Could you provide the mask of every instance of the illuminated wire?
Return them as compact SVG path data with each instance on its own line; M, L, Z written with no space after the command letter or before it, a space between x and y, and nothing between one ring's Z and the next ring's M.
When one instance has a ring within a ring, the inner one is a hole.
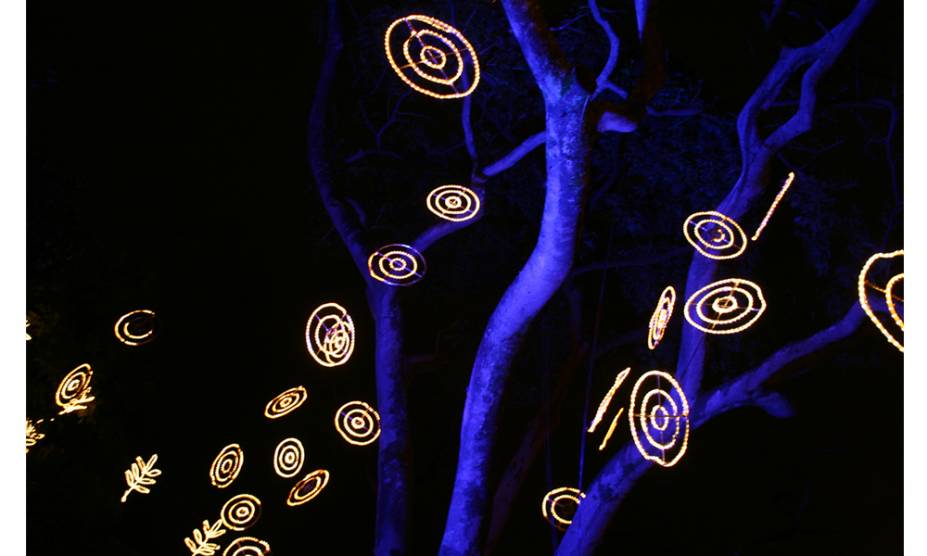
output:
M309 393L302 385L288 389L280 394L267 403L264 413L265 417L272 419L277 419L284 416L300 407L307 399Z
M480 80L480 68L476 52L464 36L455 28L437 19L422 15L409 15L393 22L387 29L384 39L384 47L389 64L399 77L414 90L437 99L449 99L465 97L474 91ZM399 62L394 54L395 49L403 53ZM458 83L466 88L462 91L458 89ZM405 37L401 30L409 31Z
M425 259L418 251L409 245L401 244L390 244L380 248L368 257L368 269L371 277L387 284L395 286L410 286L423 278L427 268Z
M685 395L678 383L670 374L662 371L652 370L641 376L635 384L632 390L628 415L633 441L644 458L665 467L670 467L676 464L684 454L687 448L689 433L689 406ZM645 382L652 379L657 380L657 386L649 390L639 398L639 393ZM663 380L668 381L672 389L668 391L659 386ZM674 424L667 440L667 431L672 422Z
M766 309L766 303L761 288L753 282L739 278L731 278L712 283L698 290L687 300L684 310L684 316L691 325L704 332L712 334L733 334L745 330L754 324Z
M661 294L648 326L648 346L650 350L654 350L660 342L664 336L675 306L676 296L675 289L671 286L667 286Z
M292 506L297 506L308 502L318 496L327 485L331 474L326 469L319 469L310 473L292 487L287 499L287 505Z
M865 263L859 275L857 284L859 301L866 314L888 341L904 354L904 346L882 323L871 308L865 288L867 284L867 275L872 267L877 261L890 259L904 256L904 249L886 253L875 253ZM903 278L903 273L893 276L890 282L884 290L890 313L896 324L903 330L903 321L898 314L891 291L895 283Z
M351 401L340 407L336 412L334 422L337 431L349 444L363 446L373 443L379 436L381 431L380 424L380 417L376 410L366 403L361 401Z
M700 253L709 258L717 260L724 260L736 258L742 254L746 248L747 240L745 233L736 221L719 212L713 211L704 211L691 214L684 223L683 230L686 240Z
M265 556L271 553L270 545L266 542L254 537L243 536L236 539L223 551L223 556Z
M789 172L788 176L760 224L752 237L752 241L757 241L761 233L766 226L773 213L791 185L795 177L795 172Z
M326 303L315 309L308 319L305 334L307 348L313 359L321 365L327 367L333 367L341 365L347 362L353 353L355 337L355 330L353 321L347 311L341 306L335 303Z
M239 494L228 500L223 506L220 513L220 518L224 525L230 529L237 531L242 531L251 527L258 521L261 515L261 501L256 497L249 494Z
M55 399L57 405L62 408L59 414L65 414L80 410L87 409L87 404L96 399L91 394L91 383L93 372L90 364L84 363L71 371L64 377L60 383L56 392Z
M558 529L563 531L572 523L572 519L582 499L585 499L585 494L576 488L570 487L559 487L548 492L544 497L541 504L542 516ZM562 514L563 509L557 510L560 505L566 505L569 512L568 516Z
M124 472L126 483L128 487L121 498L121 502L125 503L129 494L134 491L147 495L150 491L148 487L155 484L155 477L161 476L161 471L154 466L158 458L158 454L153 454L147 462L137 456L135 462L131 464L130 468Z
M276 473L280 476L286 478L290 478L296 475L302 468L305 456L305 452L302 442L296 438L287 438L280 442L277 446L274 453L274 468Z
M602 451L606 447L607 443L611 437L616 427L620 417L624 410L624 407L622 407L613 419L609 427L605 436L599 446L597 450Z
M898 327L904 332L904 321L897 311L895 303L895 297L893 294L893 289L898 282L904 280L904 273L894 275L886 284L885 293L886 304L892 318Z
M601 401L598 407L595 415L586 433L592 433L603 417L612 399L616 392L631 371L630 366L617 374L613 384L608 391L605 396Z
M118 319L114 326L115 337L124 344L131 346L137 346L145 344L153 340L155 336L155 315L154 311L143 309L129 312Z
M454 222L462 222L474 218L480 210L480 197L472 190L462 185L443 185L432 190L427 196L426 205L431 212L444 219Z
M243 466L244 460L244 454L242 449L236 442L223 448L216 457L213 462L209 471L211 483L218 488L225 488L231 485L239 474Z
M37 444L37 442L45 437L45 434L38 431L37 426L45 420L41 419L35 422L28 418L26 420L26 453L29 453L29 448Z

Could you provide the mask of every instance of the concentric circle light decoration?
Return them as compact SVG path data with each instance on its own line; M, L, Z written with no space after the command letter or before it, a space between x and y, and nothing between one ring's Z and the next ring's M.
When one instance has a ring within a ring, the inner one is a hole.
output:
M155 312L147 309L141 309L132 311L120 317L114 325L114 330L116 338L122 343L129 346L139 346L147 343L153 340L156 334L156 317Z
M307 390L302 385L289 389L278 395L268 402L265 408L264 415L270 419L277 419L282 417L297 409L307 400L308 394Z
M243 536L236 539L229 544L223 552L223 556L268 556L271 552L270 544L254 537L247 536Z
M216 457L213 462L209 471L211 483L218 488L226 488L232 484L239 474L243 466L244 460L244 454L242 449L236 442L223 448Z
M713 211L705 211L691 214L684 223L683 229L686 240L700 253L709 258L719 260L733 259L741 255L746 248L747 238L743 230L736 221L719 212Z
M446 220L454 222L462 222L474 218L480 210L480 198L473 190L461 185L443 185L432 190L428 195L426 201L427 208L436 215Z
M676 296L675 289L671 286L667 286L661 294L655 309L649 322L648 331L648 346L650 350L654 350L660 342L664 336L675 306Z
M733 334L745 330L754 324L766 309L766 303L761 288L753 282L740 278L729 278L712 283L698 290L687 300L684 310L685 319L697 329L710 334Z
M361 446L368 445L376 441L380 434L380 417L376 410L366 403L361 401L351 401L340 407L336 412L334 420L336 430L349 444Z
M891 275L884 287L880 287L869 277L874 267L878 266L890 270L892 262L900 263L904 255L904 249L886 253L875 253L865 263L858 277L858 295L860 304L869 318L890 343L904 354L904 347L903 341L904 321L898 310L897 304L904 301L902 289L903 287L904 273L883 272L883 276ZM868 297L867 287L883 293L889 314L893 322L883 323L878 316L872 309Z
M573 517L581 501L585 498L585 494L576 488L570 487L559 487L548 492L544 497L541 504L542 516L558 529L562 531L566 530L572 522Z
M333 367L345 364L350 358L353 352L355 337L355 330L353 321L345 308L335 303L325 303L314 310L308 319L305 333L307 348L313 359L321 365L327 367Z
M237 531L242 531L251 527L259 520L261 513L261 501L256 497L249 494L239 494L228 500L223 506L220 513L220 518L225 525L230 529Z
M317 469L307 475L293 486L287 498L287 505L292 506L296 506L304 504L317 497L327 485L331 474L326 469Z
M427 268L424 256L411 246L403 244L390 244L382 247L370 255L368 259L368 267L371 277L377 280L393 286L411 286L423 278Z
M689 406L685 394L676 380L667 372L652 370L639 377L632 390L628 415L633 441L644 458L665 467L671 467L679 461L686 451L689 434Z
M384 47L389 64L400 78L414 90L437 99L451 99L465 97L474 91L480 80L480 69L476 51L462 34L455 28L437 19L423 15L409 15L393 22L385 32Z
M56 404L63 409L58 414L64 414L86 409L88 403L96 399L91 394L91 383L93 372L90 364L84 363L71 371L63 378L58 387L55 397Z
M274 468L276 473L281 477L286 478L290 478L296 475L302 468L305 457L305 451L303 445L299 439L295 438L287 438L280 442L277 446L274 453Z

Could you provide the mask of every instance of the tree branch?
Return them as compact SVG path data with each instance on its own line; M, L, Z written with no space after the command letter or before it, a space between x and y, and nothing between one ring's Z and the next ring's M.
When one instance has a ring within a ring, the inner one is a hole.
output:
M621 90L609 82L610 77L614 70L618 60L619 48L619 38L608 21L602 16L596 0L588 0L588 4L593 17L596 22L603 30L608 38L609 46L609 51L607 59L603 67L596 80L596 90L593 96L596 96L604 90L611 88Z
M503 0L503 6L512 31L519 44L530 69L546 101L551 102L559 96L571 70L560 47L554 38L535 0Z

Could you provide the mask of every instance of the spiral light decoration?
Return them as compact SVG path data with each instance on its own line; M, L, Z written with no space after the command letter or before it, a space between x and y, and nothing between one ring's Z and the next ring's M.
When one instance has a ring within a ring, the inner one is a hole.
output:
M345 364L350 358L354 350L355 332L353 320L343 307L335 303L325 303L314 310L308 319L305 334L307 348L310 354L316 362L325 367L333 367Z
M566 530L572 522L573 517L581 501L585 498L585 494L577 488L569 487L560 487L552 490L547 493L542 500L541 509L543 517L560 531Z
M58 387L55 397L55 402L61 409L60 414L65 414L80 410L87 409L87 404L96 399L91 394L91 383L93 372L90 364L84 363L71 371L63 378Z
M667 372L652 370L639 377L632 390L628 416L634 443L644 458L665 467L670 467L676 464L684 454L687 448L690 427L688 401L678 382ZM652 387L644 391L644 383L651 383Z
M891 322L887 325L882 323L877 314L873 311L868 299L867 286L884 293L886 305L895 327L903 334L904 328L904 321L897 309L896 304L897 298L895 294L899 282L903 282L904 272L893 275L889 280L884 288L880 288L868 279L872 267L881 261L886 261L904 256L904 249L886 253L875 253L865 263L859 275L857 284L859 301L866 314L888 341L904 354L903 336L899 339L888 329L892 326ZM903 303L903 298L899 300Z
M712 283L698 290L687 300L684 311L685 318L694 327L704 332L712 334L733 334L745 330L754 324L766 309L766 303L761 288L753 282L740 278L729 278Z
M282 417L297 409L307 400L308 394L307 390L302 385L289 389L281 393L268 402L265 408L264 415L269 419L277 419Z
M114 330L116 338L125 345L132 346L139 346L147 343L151 341L155 338L155 326L156 322L155 312L147 309L141 309L132 311L120 317L114 325Z
M675 289L671 286L667 286L661 294L656 307L649 322L648 329L648 346L650 350L654 350L660 342L664 336L674 308L676 299L676 294Z
M376 410L366 403L361 401L351 401L340 407L336 412L334 420L336 430L349 444L361 446L372 444L379 436L381 431L380 424L380 417Z
M743 230L736 221L719 212L713 211L695 212L687 218L683 226L684 237L701 254L711 259L720 260L732 259L741 255L746 248L747 238Z
M209 473L212 485L218 488L225 488L231 485L235 480L239 474L243 466L244 460L244 454L242 449L236 442L223 448L216 457L211 466Z
M414 90L437 99L451 99L465 97L474 91L480 80L480 68L476 52L464 36L455 28L437 19L422 15L410 15L393 21L385 33L384 46L389 64L399 77Z
M237 531L242 531L251 527L259 520L261 513L261 501L256 497L249 494L239 494L228 500L223 506L220 513L220 519L228 528Z
M444 185L431 190L426 199L426 207L434 214L446 220L454 222L463 222L474 218L480 210L480 198L473 190L461 185Z
M292 506L298 506L306 503L318 496L327 485L331 474L326 469L319 469L310 473L292 487L287 499L287 505Z
M229 544L223 552L223 556L267 556L271 551L270 545L266 542L257 538L248 536L243 536L236 539Z
M274 468L276 473L281 477L286 478L290 478L296 475L302 468L305 457L305 451L303 445L299 439L295 438L287 438L280 442L277 446L274 453Z
M412 247L404 244L390 244L380 248L368 257L368 269L371 276L377 280L393 286L411 286L423 278L427 267L426 262L422 254Z

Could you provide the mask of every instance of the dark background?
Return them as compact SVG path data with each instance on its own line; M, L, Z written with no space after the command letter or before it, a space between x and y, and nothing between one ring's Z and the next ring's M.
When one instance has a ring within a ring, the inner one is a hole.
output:
M373 333L363 285L318 198L305 158L306 121L322 54L325 14L323 3L87 3L35 0L28 3L28 312L27 412L32 419L54 416L57 381L81 362L93 364L95 404L84 414L63 416L42 429L47 435L27 456L29 554L185 554L182 539L234 494L248 491L263 500L263 517L247 534L268 540L276 554L365 554L372 550L377 446L349 447L332 429L334 409L352 398L374 402ZM688 213L713 208L735 181L740 165L733 119L783 46L805 44L847 15L851 2L793 0L768 30L761 16L769 1L676 1L665 5L663 30L670 77L653 106L693 109L693 116L648 118L634 134L601 137L593 153L591 198L574 274L532 327L506 396L497 472L508 462L569 349L568 335L590 336L600 307L599 351L593 363L592 407L623 367L673 369L682 313L678 311L664 345L650 353L644 346L652 304L666 283L681 288L692 252L678 229ZM729 413L693 433L688 454L676 468L648 472L614 518L602 554L889 554L901 551L902 452L901 421L902 358L867 321L857 334L789 367L775 384L795 406L796 417L779 421L751 408ZM784 150L768 196L791 168L799 177L760 240L727 268L761 283L771 306L757 326L738 336L710 338L706 387L750 369L772 352L839 319L855 300L856 274L869 254L901 247L901 2L885 1L875 9L822 84L814 130ZM409 13L426 13L457 25L480 52L483 80L474 97L474 126L483 162L493 161L543 125L541 102L498 2L341 2L345 41L326 134L339 190L356 200L378 243L407 241L434 221L422 199L436 184L465 183L471 172L460 129L460 103L410 94L385 63L381 33L393 19ZM434 553L441 536L453 479L461 411L472 359L488 314L533 247L543 200L543 155L540 149L511 170L487 182L484 219L429 249L427 278L400 294L407 313L414 478L413 552ZM559 412L560 421L517 499L499 554L549 554L552 533L539 514L539 500L552 487L576 484L586 362ZM357 350L346 366L323 370L307 355L302 334L308 313L327 300L347 306L357 325ZM545 2L546 15L571 59L592 73L600 67L607 44L581 2ZM292 482L272 473L273 447L286 436L300 437L309 452L304 472L326 467L332 479L320 497L296 509L283 504ZM139 307L156 310L161 324L156 342L132 349L117 342L111 330L119 315ZM631 84L638 52L631 2L601 2L623 39L618 82ZM135 457L157 453L163 473L149 495L132 494L120 505L124 471ZM245 448L245 468L232 487L220 491L209 485L208 468L219 449L233 441ZM309 388L309 403L284 419L268 422L261 413L269 398L299 383ZM399 100L398 120L381 134L383 153L361 157ZM580 296L581 329L567 330L566 293ZM606 460L592 442L586 461L586 484ZM605 274L605 295L598 297L602 271L586 268L603 260L626 263ZM751 231L767 207L763 205L741 221ZM788 103L772 111L770 124L789 114ZM782 96L796 99L795 83Z

